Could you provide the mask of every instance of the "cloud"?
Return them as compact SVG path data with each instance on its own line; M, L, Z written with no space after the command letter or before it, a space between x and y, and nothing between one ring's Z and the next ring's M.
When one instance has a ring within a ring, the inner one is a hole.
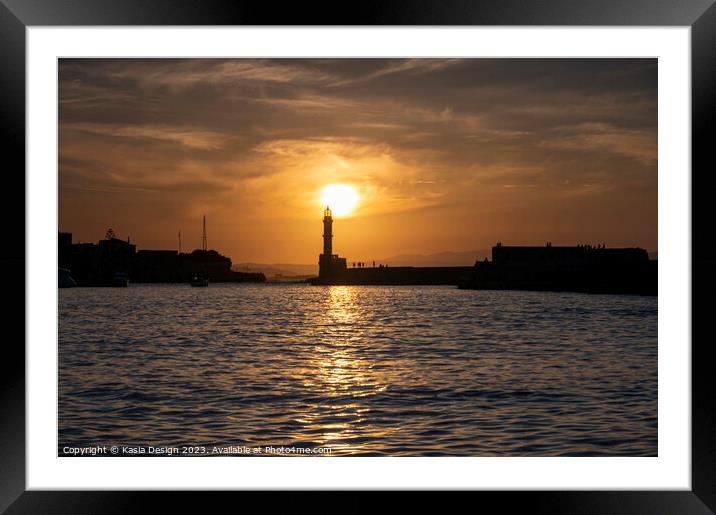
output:
M304 112L307 110L336 110L357 109L365 106L365 104L354 100L326 95L303 94L294 98L268 97L234 97L233 100L243 100L249 102L254 102L277 108L284 108L296 111Z
M232 60L199 59L178 61L173 60L155 61L151 65L129 66L121 66L108 70L107 75L111 80L130 80L148 88L167 87L175 89L193 86L199 84L211 84L249 82L304 84L321 84L335 81L336 77L332 74L299 65L279 63L269 60L242 59Z
M341 80L331 83L332 87L371 81L386 76L400 74L407 74L412 75L436 72L462 63L463 59L418 58L416 59L407 59L389 63L388 65L370 73L361 76Z
M97 135L122 138L129 138L141 141L154 140L175 143L192 149L203 150L216 150L222 147L230 137L218 132L187 127L177 127L161 125L123 125L88 123L65 123L61 125L61 131L77 131Z
M542 142L543 147L554 149L581 152L592 150L603 152L607 152L627 157L646 165L656 164L657 156L657 136L654 131L625 129L602 123L586 123L556 128L550 139Z
M263 142L255 148L256 152L273 154L285 157L328 156L342 156L348 159L368 155L385 154L390 152L389 146L370 144L360 138L345 138L325 137L323 138L291 139L278 139Z

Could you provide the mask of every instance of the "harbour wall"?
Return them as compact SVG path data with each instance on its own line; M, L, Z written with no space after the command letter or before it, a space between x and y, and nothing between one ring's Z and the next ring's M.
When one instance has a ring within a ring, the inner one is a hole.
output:
M472 272L473 267L469 266L462 267L383 267L349 268L343 271L324 278L316 278L310 281L314 284L341 285L457 285Z

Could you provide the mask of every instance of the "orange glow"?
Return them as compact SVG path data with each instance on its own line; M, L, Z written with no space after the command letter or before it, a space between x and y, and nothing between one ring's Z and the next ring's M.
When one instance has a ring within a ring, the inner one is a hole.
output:
M317 270L317 256L321 251L321 216L328 203L336 219L333 250L353 262L409 264L403 257L469 252L471 257L452 263L469 266L497 242L516 245L575 244L592 241L615 247L658 248L657 60L653 59L171 59L62 59L58 63L58 230L72 233L74 242L97 242L110 226L141 249L178 250L178 230L182 230L184 252L201 248L201 217L206 214L209 246L241 265L292 264Z

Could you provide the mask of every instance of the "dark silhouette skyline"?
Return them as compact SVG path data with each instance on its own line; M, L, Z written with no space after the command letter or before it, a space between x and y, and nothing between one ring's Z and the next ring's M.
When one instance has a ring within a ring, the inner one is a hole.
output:
M381 264L366 268L364 262L354 261L347 267L347 259L333 252L333 219L330 207L325 206L323 222L323 251L319 256L319 276L308 280L315 285L456 285L463 289L564 291L595 293L658 295L658 274L657 261L650 259L646 250L641 248L608 248L605 243L570 246L554 246L551 241L542 246L507 246L499 242L492 248L491 259L477 260L472 267L462 266L432 267L391 267Z
M108 229L104 239L95 243L74 243L72 233L60 232L58 236L58 262L60 269L67 270L74 283L60 281L60 286L118 286L118 277L136 283L189 283L197 276L208 277L213 282L264 282L267 278L261 273L232 271L232 259L209 248L195 249L190 252L180 252L176 250L161 250L137 249L137 245L118 238L112 229Z

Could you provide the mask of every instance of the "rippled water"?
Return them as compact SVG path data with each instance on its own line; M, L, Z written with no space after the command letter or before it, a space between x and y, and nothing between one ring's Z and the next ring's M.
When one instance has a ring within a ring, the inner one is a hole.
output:
M657 455L657 298L650 297L504 291L468 291L447 287L317 287L305 285L212 285L204 290L181 285L133 285L127 289L76 288L59 290L59 447L97 445L180 446L286 446L330 448L332 455L446 456Z

